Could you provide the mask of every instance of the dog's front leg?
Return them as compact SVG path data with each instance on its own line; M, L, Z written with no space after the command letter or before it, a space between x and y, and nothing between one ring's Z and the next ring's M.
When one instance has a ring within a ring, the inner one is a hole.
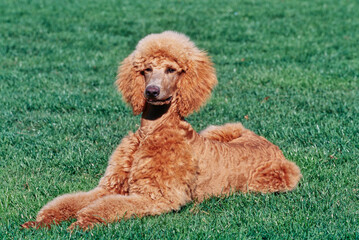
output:
M115 194L119 193L124 195L128 194L128 175L132 162L132 154L136 151L138 144L138 138L133 134L131 133L123 139L121 143L114 152L110 160L105 176L101 179L98 187L88 192L82 192L67 194L58 197L46 204L39 212L35 221L29 221L20 226L24 228L34 228L45 227L50 228L51 224L59 224L60 222L76 216L77 212L99 198L111 194Z
M50 228L51 224L58 224L62 221L75 217L76 213L81 209L88 205L93 201L111 193L100 187L98 187L88 192L81 192L63 195L56 198L51 201L42 208L39 212L36 218L36 221L29 221L20 226L24 228L36 228L45 227Z
M139 138L136 133L131 133L122 140L120 145L116 149L113 153L109 161L109 163L103 178L100 181L99 186L100 186L114 193L115 194L128 195L129 185L128 181L129 173L131 170L133 159L133 154L137 151L139 144Z
M104 223L109 223L129 218L132 216L140 217L148 215L156 215L176 209L179 209L181 203L174 204L163 198L154 200L149 197L134 194L126 196L122 195L110 195L97 200L90 205L78 212L77 217L77 221L72 224L68 229L72 231L78 227L83 230L87 230L93 228L95 224Z

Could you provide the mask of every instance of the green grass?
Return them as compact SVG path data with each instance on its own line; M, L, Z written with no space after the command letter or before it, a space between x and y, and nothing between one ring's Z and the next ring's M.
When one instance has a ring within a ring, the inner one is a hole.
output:
M359 37L359 2L347 0L287 1L246 0L204 1L187 0L181 1L17 1L5 0L0 2L0 239L66 239L71 238L128 239L308 239L359 239L359 53L358 49ZM219 82L210 101L200 112L187 119L198 131L211 124L241 121L245 126L280 146L286 156L300 166L303 177L297 189L286 194L234 194L227 198L212 198L198 205L190 204L176 212L140 219L133 219L97 228L90 232L75 232L71 235L65 230L71 222L66 222L50 230L21 230L18 225L35 218L37 212L46 202L61 194L94 188L104 172L109 157L121 138L138 127L139 120L122 101L113 84L119 62L133 50L138 40L150 33L171 29L185 33L200 47L208 51L216 66Z

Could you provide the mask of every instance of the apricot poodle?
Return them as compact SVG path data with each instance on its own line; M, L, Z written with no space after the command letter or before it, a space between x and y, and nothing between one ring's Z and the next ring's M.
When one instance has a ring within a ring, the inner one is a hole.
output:
M239 123L232 123L221 126L211 126L198 134L184 118L202 106L210 95L211 91L217 82L215 71L207 54L200 50L185 35L170 31L159 34L151 34L140 41L135 50L120 65L116 83L123 96L124 100L132 106L135 115L142 113L141 126L137 131L126 136L111 156L107 169L96 188L90 191L63 195L54 199L40 210L35 221L31 221L21 225L25 228L49 227L71 218L78 219L68 228L73 229L77 227L86 230L99 223L108 223L135 216L156 215L178 209L192 200L201 201L207 197L228 194L233 191L280 192L294 189L301 177L299 168L292 162L286 160L279 148L260 136L245 128Z

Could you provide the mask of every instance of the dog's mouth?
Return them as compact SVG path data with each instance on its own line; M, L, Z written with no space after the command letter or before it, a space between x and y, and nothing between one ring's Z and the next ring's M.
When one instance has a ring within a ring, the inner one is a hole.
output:
M172 98L172 96L171 96L167 98L162 100L159 99L147 98L146 99L147 102L153 105L160 105L169 104L171 102Z

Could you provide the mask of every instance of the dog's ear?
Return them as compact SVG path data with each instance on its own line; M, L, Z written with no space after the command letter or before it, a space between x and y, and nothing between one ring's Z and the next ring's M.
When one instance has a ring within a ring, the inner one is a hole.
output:
M122 94L124 100L131 105L134 114L136 115L140 114L143 110L145 103L145 99L143 95L145 85L143 77L140 72L136 68L134 62L134 54L131 54L123 61L119 67L117 77L116 84L119 90Z
M184 69L184 74L181 78L177 84L177 94L178 100L177 102L179 114L184 117L199 109L205 102L209 97L213 88L217 84L217 80L215 70L211 61L205 52L198 50L191 54L190 58L187 65L187 69Z

